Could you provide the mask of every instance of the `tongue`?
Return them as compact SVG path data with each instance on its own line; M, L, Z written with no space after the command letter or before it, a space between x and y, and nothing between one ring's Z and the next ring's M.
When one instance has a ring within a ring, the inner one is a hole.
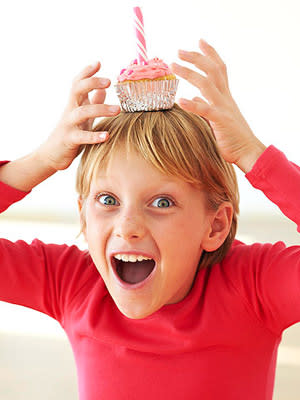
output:
M153 269L155 265L154 261L152 260L142 260L144 261L130 262L121 262L119 265L119 274L122 280L126 281L124 282L135 284L133 283L138 283L144 280L150 274Z

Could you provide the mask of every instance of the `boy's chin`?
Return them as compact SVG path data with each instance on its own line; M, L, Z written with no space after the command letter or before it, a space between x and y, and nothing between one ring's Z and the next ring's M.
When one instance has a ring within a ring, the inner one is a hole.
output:
M121 304L118 302L116 304L120 312L128 318L131 319L141 319L146 318L154 313L159 309L157 308L151 307L145 307L136 303L134 304Z

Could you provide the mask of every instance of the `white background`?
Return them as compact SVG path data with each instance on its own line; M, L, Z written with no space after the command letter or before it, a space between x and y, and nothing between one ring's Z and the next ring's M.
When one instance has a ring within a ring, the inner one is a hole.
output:
M298 0L259 0L243 1L237 0L181 1L112 1L78 0L66 1L11 0L2 4L0 15L1 56L0 71L0 84L1 134L0 159L13 159L29 153L45 140L56 124L65 106L73 77L87 64L100 60L103 66L100 75L108 77L114 82L120 70L136 57L132 7L138 5L142 7L149 58L159 56L169 63L178 61L177 49L197 50L198 39L202 37L215 46L227 65L232 93L253 130L266 145L273 144L283 150L290 159L299 164L300 127L299 122L300 57L299 52L300 24L300 8ZM76 212L76 194L74 188L76 161L69 171L60 172L34 190L31 196L12 208L10 212L29 211L75 216ZM241 212L275 212L276 208L258 192L253 190L240 172ZM177 97L192 97L198 92L187 83L181 80ZM107 103L118 104L113 87L108 90Z

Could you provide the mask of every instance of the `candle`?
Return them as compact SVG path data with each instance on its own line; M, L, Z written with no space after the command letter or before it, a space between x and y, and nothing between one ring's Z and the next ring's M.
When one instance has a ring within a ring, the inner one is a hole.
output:
M145 36L144 31L144 27L143 16L140 7L134 7L134 17L135 15L134 21L135 29L137 44L138 60L140 64L146 64L147 62L147 54Z

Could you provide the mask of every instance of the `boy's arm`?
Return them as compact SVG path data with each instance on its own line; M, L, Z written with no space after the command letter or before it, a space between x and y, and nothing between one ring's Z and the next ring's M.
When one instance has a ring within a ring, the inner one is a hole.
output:
M63 314L73 298L74 293L78 292L78 287L82 288L90 277L94 270L88 268L89 260L86 255L74 246L70 247L63 245L47 245L37 240L34 241L30 244L20 240L14 243L5 239L0 239L0 301L3 301L29 307L49 315L61 322ZM28 193L17 189L0 181L0 212L2 212L12 204L24 198ZM7 161L0 161L0 167L6 165Z
M25 197L29 192L23 191L21 191L13 187L6 184L0 180L0 213L1 213L7 209L8 207L14 203L19 201ZM10 161L0 161L0 167L8 163Z
M288 247L282 242L278 242L273 245L269 243L263 244L258 243L248 246L237 242L224 262L223 273L235 288L236 292L240 294L244 299L245 304L249 305L259 321L260 325L268 327L269 331L274 332L277 336L281 335L283 330L300 321L300 246L292 246ZM250 172L245 176L253 186L263 192L271 201L277 205L286 216L297 224L300 233L300 168L288 160L284 154L273 146L269 146L256 162Z
M100 68L100 63L87 67L74 79L68 104L57 126L46 141L37 149L30 154L24 157L6 164L0 167L0 181L16 189L27 192L59 170L67 169L79 153L80 146L84 144L95 144L107 140L108 136L108 132L93 132L92 127L94 119L100 117L116 115L120 112L119 106L109 106L104 104L105 96L105 90L110 84L109 80L94 76ZM89 101L89 93L93 91L95 92L93 99Z
M20 305L37 310L50 316L61 322L73 303L76 295L85 299L90 290L86 285L90 282L92 283L99 279L99 275L90 258L85 252L81 251L75 246L45 244L36 239L30 244L20 240L15 242L0 238L0 301Z
M119 111L119 107L113 111L110 107L104 104L105 96L105 89L110 85L110 81L105 82L94 76L101 66L98 62L96 65L85 68L74 81L69 101L61 119L56 128L42 145L32 153L16 161L0 163L0 212L4 211L11 204L21 199L34 187L58 170L66 169L77 155L82 144L104 142L109 135L105 132L103 137L99 136L99 132L92 132L93 121L97 117L116 115ZM91 280L91 273L96 279L99 274L90 261L86 254L73 246L46 245L36 240L30 245L23 241L18 241L14 243L4 239L0 239L0 300L33 308L60 320L65 309L71 302L75 293L79 292L78 288L83 288L86 282ZM91 91L95 91L95 95L90 102L88 95ZM90 263L92 268L86 268Z
M0 181L7 185L20 191L26 192L30 192L32 188L33 188L56 172L57 171L46 163L39 157L38 153L32 153L17 160L5 163L4 165L0 166Z

